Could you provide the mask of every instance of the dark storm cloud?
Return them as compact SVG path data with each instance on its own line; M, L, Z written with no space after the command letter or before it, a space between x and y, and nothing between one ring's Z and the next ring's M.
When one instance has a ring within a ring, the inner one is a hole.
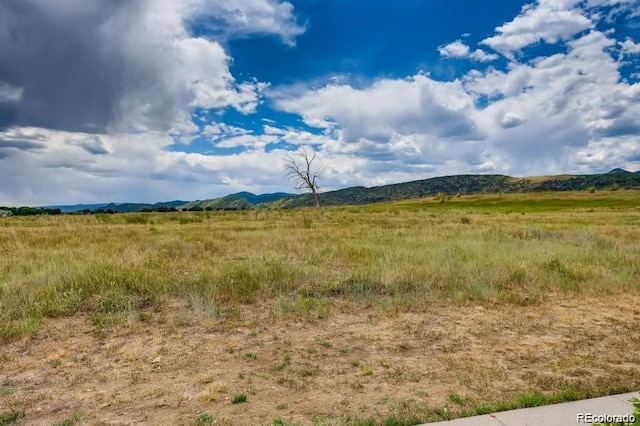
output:
M27 135L20 132L15 132L10 135L5 134L0 136L0 160L6 159L21 151L25 152L42 151L46 146L42 140L42 136L38 134L34 135Z
M21 150L30 151L43 149L45 146L44 144L36 141L28 140L12 139L6 140L0 139L0 149L8 148L12 148Z
M109 36L113 23L125 23L129 16L135 15L134 2L115 0L45 2L44 0L4 0L0 5L0 83L23 89L20 100L4 102L0 106L0 129L12 126L32 126L73 131L99 132L104 130L114 117L123 87L125 64L123 52Z
M14 149L24 151L36 151L44 149L46 146L45 142L46 140L46 136L40 133L35 133L31 134L18 130L8 133L0 134L0 150Z

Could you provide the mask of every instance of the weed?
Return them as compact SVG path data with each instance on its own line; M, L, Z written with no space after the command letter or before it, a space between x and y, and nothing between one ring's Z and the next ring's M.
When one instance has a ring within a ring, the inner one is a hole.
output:
M281 362L273 366L271 369L272 372L280 372L284 370L290 363L291 359L289 354L285 354Z
M243 356L245 360L256 360L257 358L257 357L256 353L250 352L245 352Z
M333 346L329 341L318 336L315 339L316 342L320 345L326 348L330 348Z
M12 425L20 419L25 416L25 412L20 410L11 409L7 411L0 411L0 426L8 425Z
M453 392L448 395L448 400L454 403L459 405L463 405L465 402L464 398L458 394L454 392Z
M71 416L67 418L54 423L54 426L72 426L78 423L84 417L84 413L80 411L75 411Z
M319 365L306 363L296 370L296 373L301 377L309 377L318 375L320 371L320 369Z
M361 372L363 376L369 376L373 374L373 372L372 368L364 364L360 366Z
M233 403L231 404L243 403L247 401L247 395L244 393L237 393L239 394L234 394L231 401Z
M310 319L316 319L327 318L329 311L329 306L326 300L300 296L293 301L287 298L279 297L276 301L273 309L272 310L272 316L276 318L284 318L290 316L295 316L304 317Z
M10 384L2 384L4 385L0 385L0 397L9 395L13 394L15 390L15 386L14 386Z
M50 367L55 368L57 368L61 366L62 364L62 360L58 358L51 360L49 362Z
M213 418L211 414L207 413L202 413L198 415L197 415L194 422L196 426L201 426L212 425L213 423Z

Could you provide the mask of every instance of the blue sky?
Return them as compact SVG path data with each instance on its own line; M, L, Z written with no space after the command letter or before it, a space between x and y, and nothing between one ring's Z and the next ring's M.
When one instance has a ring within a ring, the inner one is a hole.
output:
M598 173L617 167L640 170L640 0L558 0L473 2L458 0L398 0L394 2L342 0L140 0L132 2L62 0L53 5L47 0L6 0L0 8L0 205L141 201L210 198L244 190L260 193L287 190L281 168L286 154L303 146L313 147L327 170L321 185L326 190L358 185L370 186L459 173L499 173L519 176L564 173Z

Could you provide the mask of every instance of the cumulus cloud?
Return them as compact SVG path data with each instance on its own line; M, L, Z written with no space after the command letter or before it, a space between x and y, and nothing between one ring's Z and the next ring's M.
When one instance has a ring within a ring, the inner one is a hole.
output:
M311 90L297 97L289 97L287 92L272 92L276 106L285 111L302 115L307 123L332 121L343 127L345 141L356 141L361 138L376 140L387 140L395 133L405 134L418 133L432 134L445 139L479 139L483 137L475 127L468 114L473 104L472 98L464 91L460 81L441 83L436 82L425 75L419 74L403 80L380 80L368 88L357 89L347 85L329 85L316 90Z
M218 139L222 137L227 137L247 134L251 131L235 126L229 125L223 122L217 122L205 126L201 134L208 137L213 140Z
M251 80L238 83L229 70L230 58L221 44L226 38L237 35L271 34L290 44L304 29L296 23L291 3L267 0L189 0L178 2L170 0L144 0L135 2L120 0L64 0L53 3L46 0L6 0L0 4L0 127L29 126L83 132L160 131L187 132L196 130L191 122L190 111L193 107L212 108L233 107L246 114L255 110L265 84ZM199 16L212 16L220 38L192 37L188 23Z
M262 149L248 150L238 154L222 156L211 156L195 153L174 152L167 149L173 144L173 139L163 132L104 134L85 134L74 132L25 128L22 135L11 131L0 132L0 167L3 183L0 187L0 204L26 204L35 205L67 203L116 202L153 202L175 198L190 199L203 199L244 190L260 192L274 192L283 188L281 176L273 173L274 168L278 168L283 155L281 151L266 152ZM108 153L96 156L95 149L87 149L98 137ZM5 151L11 151L10 157L4 158Z
M481 62L489 62L498 59L498 55L488 53L481 49L477 49L473 51L466 44L460 40L456 40L456 41L438 48L439 53L446 58L467 58Z
M523 124L526 120L517 113L512 111L507 111L502 117L499 121L500 126L503 128L513 128Z
M438 48L439 53L444 57L451 58L462 58L467 57L470 53L470 48L464 43L460 40L456 40L456 41Z
M335 141L324 146L327 151L368 159L369 169L402 170L424 175L435 169L440 174L462 170L469 172L493 172L517 174L542 174L584 170L584 163L571 163L588 152L618 149L613 141L637 137L640 132L640 118L634 112L640 108L640 84L630 84L620 77L620 63L612 56L617 42L611 33L592 30L566 41L564 53L528 59L526 63L510 62L504 70L491 67L484 70L471 70L462 79L451 82L438 81L422 74L399 80L382 79L367 87L355 88L346 84L331 84L305 91L279 92L275 104L285 111L298 114L307 121L332 122ZM451 56L464 56L471 50L459 42L447 50ZM589 158L623 158L607 151ZM626 156L624 164L628 164L634 156ZM634 152L626 141L627 152Z
M635 55L640 54L640 43L636 43L631 39L627 38L624 42L619 43L621 47L623 55L624 54L631 55Z
M305 31L305 26L296 21L292 4L288 2L278 2L263 0L259 1L253 0L207 0L198 9L195 20L203 27L225 39L251 36L255 34L276 35L289 45L294 45L296 38Z
M538 0L537 3L524 6L521 14L511 21L496 28L496 35L483 40L482 43L490 47L508 57L512 57L513 53L523 48L541 41L552 43L569 40L576 34L594 27L593 22L578 9L574 7L580 2L576 0Z

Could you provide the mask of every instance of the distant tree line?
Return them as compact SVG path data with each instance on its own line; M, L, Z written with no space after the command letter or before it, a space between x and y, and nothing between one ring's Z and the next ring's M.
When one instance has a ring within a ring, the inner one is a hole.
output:
M171 206L159 206L161 207L145 208L141 209L140 212L146 212L144 213L153 212L163 212L161 213L168 212L177 212L181 210Z
M0 206L0 211L5 211L10 212L14 216L58 215L62 214L69 215L79 215L102 214L114 214L125 213L120 211L109 208L106 209L100 208L92 210L87 208L79 211L69 212L64 212L59 208L39 208L22 206L24 207L4 207ZM193 212L223 210L235 210L238 208L228 207L220 207L216 208L212 207L204 207L197 205L186 208L178 208L170 206L149 207L141 209L137 212L148 213L154 212L159 213L163 213L187 211Z
M62 214L61 209L57 208L49 209L51 208L37 208L24 206L22 207L0 207L0 210L9 211L15 216L24 216L47 215L58 215Z

